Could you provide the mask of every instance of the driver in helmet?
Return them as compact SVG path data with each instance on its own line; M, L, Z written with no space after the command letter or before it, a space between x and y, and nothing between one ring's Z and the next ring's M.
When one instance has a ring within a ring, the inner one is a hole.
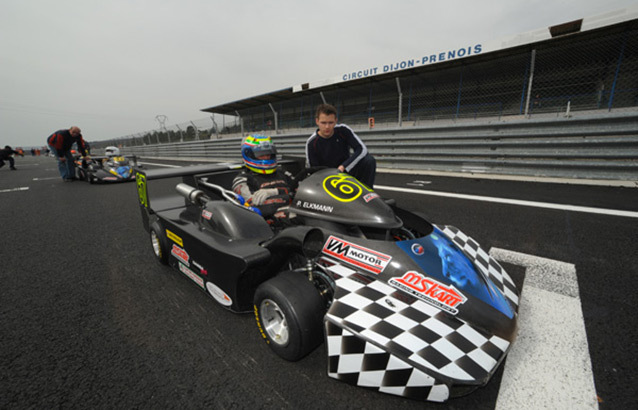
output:
M289 205L292 198L292 192L293 180L290 174L279 169L277 165L276 148L270 137L256 134L246 136L240 147L245 168L233 180L232 190L243 197L249 205L256 207L260 210L264 218L269 219L275 216L279 208Z
M105 148L105 156L109 158L116 156L120 156L120 149L114 146L109 146Z

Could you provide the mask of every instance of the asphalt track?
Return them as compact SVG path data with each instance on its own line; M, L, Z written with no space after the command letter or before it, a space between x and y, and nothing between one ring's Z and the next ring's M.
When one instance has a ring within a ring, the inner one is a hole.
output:
M16 171L0 168L0 409L45 408L308 408L356 408L379 409L398 408L495 409L508 372L501 369L486 387L444 404L421 403L358 388L327 378L324 345L298 363L288 363L276 357L260 339L252 315L235 315L222 308L181 274L156 263L141 221L135 184L95 185L80 182L62 183L52 158L18 157ZM638 217L577 211L567 205L638 213L638 188L590 186L390 174L379 174L376 187L383 196L393 196L402 207L421 210L435 223L455 225L478 240L486 249L505 250L574 265L596 396L584 398L604 409L637 408L636 330ZM559 209L478 200L477 196L559 204L567 207ZM380 189L381 186L468 195L460 198ZM532 275L519 265L505 265L520 286ZM546 404L530 400L514 404L519 408L541 408ZM523 352L516 361L535 362ZM571 338L558 330L555 339ZM573 376L566 370L562 376L568 380Z

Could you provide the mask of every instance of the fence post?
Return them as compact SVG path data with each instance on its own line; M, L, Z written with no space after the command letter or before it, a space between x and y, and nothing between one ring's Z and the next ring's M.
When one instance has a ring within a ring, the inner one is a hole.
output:
M219 136L219 133L218 126L215 120L214 115L211 115L211 119L213 123L214 128L216 137L218 140ZM209 139L212 139L212 130L209 137Z
M615 90L621 65L623 59L624 53L627 37L627 33L625 33L621 50L618 60L617 66L615 74L614 79L610 93L610 97L608 107L608 111L611 111L613 105L613 101L615 93Z
M271 103L268 103L269 106L272 112L274 117L275 133L275 134L279 134L278 123L278 114L275 110Z
M527 117L529 116L529 108L532 88L535 66L536 51L537 50L533 49L531 55L531 60L530 75L528 85L526 102L524 115Z
M455 118L458 118L460 109L461 100L462 90L463 78L463 74L462 70L460 74L459 87L457 97L457 104Z
M401 127L402 125L402 96L403 96L401 88L400 81L398 77L395 77L398 91L398 126Z
M180 142L183 142L183 134L181 128L180 129L179 125L176 124L177 129L179 130L180 136Z
M240 121L240 126L242 138L244 137L244 128L243 119L237 110L235 110L235 112L237 115Z
M191 121L190 122L192 125L198 141L200 139L199 136L199 132L198 127L193 123L195 122Z

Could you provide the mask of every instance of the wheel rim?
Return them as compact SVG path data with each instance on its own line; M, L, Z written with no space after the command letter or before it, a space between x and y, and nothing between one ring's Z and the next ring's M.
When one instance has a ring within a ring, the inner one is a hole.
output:
M285 315L279 306L275 302L270 299L264 299L260 305L260 315L264 328L270 339L272 341L277 344L282 346L287 344L289 339L289 331Z
M153 248L153 250L156 256L161 259L162 255L160 243L159 238L155 232L151 230L151 240Z

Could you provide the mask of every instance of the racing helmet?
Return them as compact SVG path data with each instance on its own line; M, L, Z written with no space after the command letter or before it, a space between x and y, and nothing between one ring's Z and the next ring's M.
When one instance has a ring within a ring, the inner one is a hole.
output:
M243 160L247 168L257 173L264 174L270 174L274 172L277 166L276 149L274 144L269 136L254 134L246 137L242 144L241 151Z
M120 156L120 149L114 146L109 146L105 148L105 155L108 157L116 156Z

